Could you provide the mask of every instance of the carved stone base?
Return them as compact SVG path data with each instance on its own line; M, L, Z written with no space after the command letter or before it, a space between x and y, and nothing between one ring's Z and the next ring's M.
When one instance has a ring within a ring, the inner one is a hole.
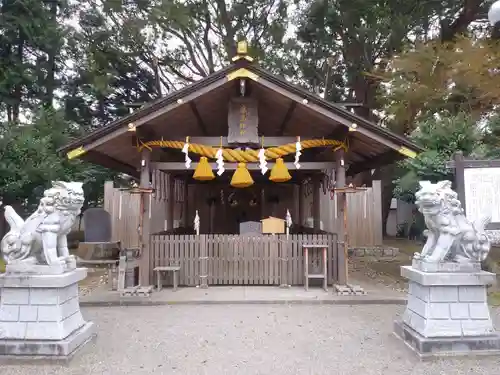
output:
M477 272L481 271L481 264L478 262L466 262L462 263L454 262L427 262L424 260L416 259L412 259L412 267L417 270L425 272Z
M76 269L76 260L74 256L68 256L65 260L58 264L52 265L46 265L34 264L34 262L24 261L12 263L6 265L6 274L34 275L60 275L64 273L72 271Z
M422 359L435 357L456 356L489 355L496 355L500 354L500 335L496 334L485 336L451 337L431 338L426 338L409 327L403 321L396 321L394 324L394 334L401 340Z
M396 334L421 355L446 355L455 354L459 355L470 354L474 351L495 350L500 350L500 339L494 329L487 303L487 296L486 291L487 285L494 283L496 278L494 274L482 271L476 272L424 272L409 266L403 266L401 270L401 275L409 279L408 303L401 322L397 324Z
M2 298L0 302L0 360L4 356L12 357L19 356L37 359L41 357L70 358L74 352L95 335L92 328L93 324L85 322L80 311L78 292L78 282L86 277L87 269L79 268L72 271L57 275L29 275L6 273L0 277L0 286L2 290Z
M70 361L77 352L88 343L92 341L96 338L94 323L90 322L86 322L83 326L72 333L67 338L60 340L22 340L0 339L0 363L19 363L37 361L59 361L64 363Z

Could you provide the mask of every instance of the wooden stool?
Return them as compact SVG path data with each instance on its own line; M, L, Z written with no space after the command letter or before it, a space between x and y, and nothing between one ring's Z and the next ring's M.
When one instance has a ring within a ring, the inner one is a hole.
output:
M305 244L303 245L304 253L304 282L305 290L308 290L309 283L309 279L323 279L323 289L328 292L327 283L327 251L328 245ZM323 273L319 274L309 274L308 249L322 249L323 261Z
M159 291L162 289L161 274L163 272L167 272L165 273L172 272L173 274L173 291L176 291L178 286L178 281L180 266L159 266L154 268L154 270L157 274L157 291Z

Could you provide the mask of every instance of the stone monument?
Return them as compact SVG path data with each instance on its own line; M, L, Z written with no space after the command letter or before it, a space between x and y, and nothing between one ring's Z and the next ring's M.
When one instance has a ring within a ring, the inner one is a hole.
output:
M89 208L83 213L84 227L84 242L80 242L78 248L78 256L83 259L88 260L117 259L120 251L120 242L111 242L112 232L111 215L102 208Z
M11 229L0 242L0 249L7 264L5 273L0 276L0 287L2 291L0 303L0 358L39 359L58 359L67 360L81 347L95 337L93 323L84 321L79 306L78 282L86 278L86 269L76 267L75 257L69 254L66 237L79 214L84 201L82 182L52 182L52 188L45 191L36 212L24 221L10 206L5 206L5 217Z
M84 241L94 243L105 243L111 241L111 235L112 231L111 226L111 217L109 213L102 208L89 208L83 213L84 225Z
M261 222L249 221L245 221L247 222L241 222L239 225L239 231L240 235L261 235L262 233L262 226Z
M418 209L425 217L427 240L421 253L415 253L411 266L403 266L400 273L409 280L408 304L402 320L395 322L395 334L400 338L421 357L479 354L500 354L500 336L495 332L487 303L487 286L495 282L496 278L495 274L481 270L481 261L487 257L490 249L490 243L484 229L490 219L486 217L473 223L467 220L456 194L451 188L451 181L442 181L435 184L423 180L416 195Z

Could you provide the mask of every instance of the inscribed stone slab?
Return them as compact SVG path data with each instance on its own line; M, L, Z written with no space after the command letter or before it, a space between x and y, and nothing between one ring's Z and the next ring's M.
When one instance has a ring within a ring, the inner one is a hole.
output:
M83 215L84 221L84 236L85 242L111 242L111 218L108 212L101 208L90 208L85 211Z

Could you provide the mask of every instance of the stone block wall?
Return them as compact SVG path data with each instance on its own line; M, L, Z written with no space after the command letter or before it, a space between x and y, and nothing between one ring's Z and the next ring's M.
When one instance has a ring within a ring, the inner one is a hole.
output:
M409 288L408 304L402 320L409 326L425 337L446 337L487 335L494 331L487 303L486 288L482 286L426 286L410 281Z
M376 246L375 247L371 246L372 247L354 247L349 249L349 255L357 257L370 256L381 257L386 256L395 256L399 254L399 249L394 247Z
M0 310L0 336L16 339L41 340L62 340L85 324L79 308L78 283L61 288L3 288Z

